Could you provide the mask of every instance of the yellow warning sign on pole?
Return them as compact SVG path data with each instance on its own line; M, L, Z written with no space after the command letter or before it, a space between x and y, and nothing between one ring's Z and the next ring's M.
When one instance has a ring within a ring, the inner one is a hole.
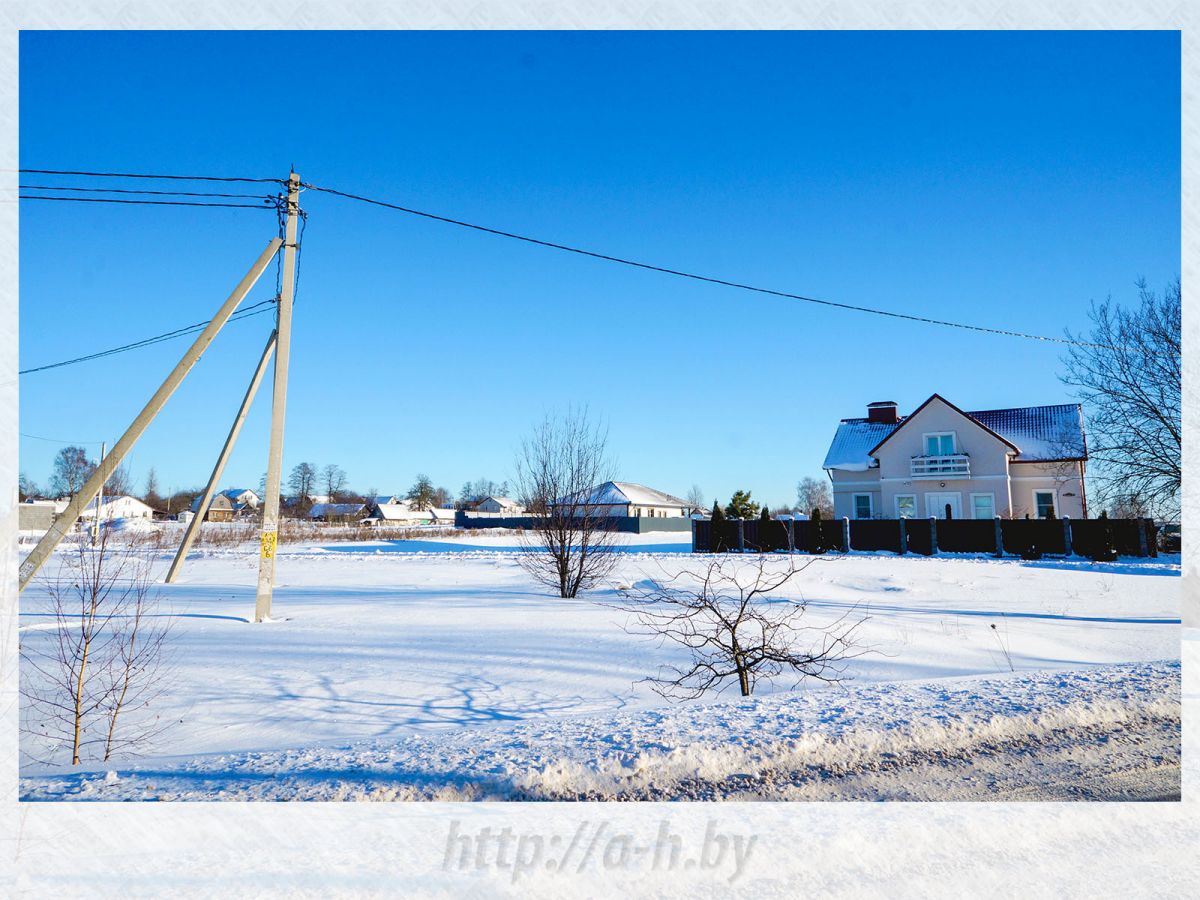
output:
M261 558L266 559L274 558L277 542L277 533L273 531L269 532L264 532L261 537Z

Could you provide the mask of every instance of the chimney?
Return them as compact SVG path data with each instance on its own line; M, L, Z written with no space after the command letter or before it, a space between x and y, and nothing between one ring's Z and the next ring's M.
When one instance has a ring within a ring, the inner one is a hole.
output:
M897 413L897 403L894 401L869 402L867 409L867 418L870 423L897 424L899 420Z

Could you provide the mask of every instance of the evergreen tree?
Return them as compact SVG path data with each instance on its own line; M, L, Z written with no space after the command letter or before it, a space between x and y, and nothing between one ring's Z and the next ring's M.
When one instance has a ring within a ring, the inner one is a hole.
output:
M727 539L728 525L725 514L718 502L714 502L710 523L710 552L725 552L728 548Z
M753 519L758 515L759 505L751 500L752 492L739 490L735 492L725 510L727 515L732 518Z

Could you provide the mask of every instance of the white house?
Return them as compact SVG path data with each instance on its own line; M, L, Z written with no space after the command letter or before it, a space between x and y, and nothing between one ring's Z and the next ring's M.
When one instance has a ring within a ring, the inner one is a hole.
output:
M153 519L153 509L142 501L130 496L106 497L100 509L101 520L138 518ZM96 517L97 498L94 498L80 514L80 518L92 518Z
M589 489L577 499L567 499L556 501L554 505L573 503L577 506L577 513L582 515L585 511L593 515L637 517L687 517L694 509L686 501L660 491L635 483L610 481Z
M832 482L835 516L848 518L945 517L976 519L999 517L1088 517L1084 481L1087 453L1081 408L1071 404L965 412L936 393L905 418L898 415L895 402L869 403L866 417L841 420L823 465Z
M370 525L405 525L428 524L434 522L434 515L429 511L413 510L407 502L395 503L373 503L363 521Z
M257 509L261 502L261 498L253 490L238 488L222 490L220 493L229 498L234 505L235 511L239 511L243 507L251 509Z
M506 497L493 497L489 496L475 505L474 511L509 515L510 516L520 516L524 514L525 510L518 502Z

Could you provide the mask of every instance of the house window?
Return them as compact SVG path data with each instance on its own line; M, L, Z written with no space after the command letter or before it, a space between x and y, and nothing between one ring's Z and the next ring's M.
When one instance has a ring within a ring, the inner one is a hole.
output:
M993 519L995 516L995 510L994 495L991 493L971 493L973 519Z
M1037 518L1048 518L1052 515L1057 516L1056 491L1034 491L1034 503Z
M917 514L916 499L915 495L897 495L895 499L897 518L915 518Z
M943 433L928 433L924 435L926 456L944 456L956 454L955 443L955 435L952 431Z
M855 494L853 498L854 500L854 510L856 519L868 519L872 518L872 496L869 494Z

